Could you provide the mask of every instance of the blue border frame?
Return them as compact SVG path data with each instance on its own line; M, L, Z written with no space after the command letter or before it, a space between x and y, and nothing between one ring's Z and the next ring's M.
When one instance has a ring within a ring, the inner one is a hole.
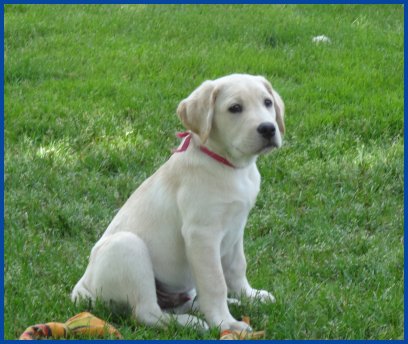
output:
M408 302L408 296L406 292L407 288L407 282L406 278L408 269L406 264L407 258L407 253L405 248L406 228L406 221L405 221L407 206L407 201L408 199L405 190L407 172L406 168L408 160L407 149L408 145L406 141L405 133L407 132L408 126L406 112L408 102L407 97L408 93L406 88L407 82L407 75L406 73L408 65L407 56L407 51L406 49L408 41L407 34L407 27L408 27L406 19L408 14L408 8L406 4L404 4L404 340L407 340L407 333L408 327L406 319L406 314L407 314L405 306L406 306Z
M0 136L2 145L1 154L3 158L0 167L1 171L1 175L4 176L4 6L2 6L1 9L2 13L0 14L1 20L1 28L0 28L3 39L1 44L3 53L1 55L1 63L3 67L1 74L1 80L2 78L1 86L2 92L1 101L1 105L2 113L1 111ZM3 312L1 312L1 329L0 334L1 338L4 338L4 177L3 177L1 181L2 185L1 190L1 212L3 215L1 220L2 236L2 241L3 245L1 247L2 251L1 258L1 265L3 268L3 274L1 274L1 281L2 279L1 288L3 297L1 300L1 308Z
M408 104L407 97L408 93L405 87L407 83L407 77L406 72L408 65L406 50L408 39L406 34L408 26L406 20L408 13L408 9L404 1L377 1L373 0L351 1L338 0L326 1L317 0L277 1L262 1L234 0L214 1L202 0L198 2L190 1L144 1L97 1L93 0L75 1L57 0L53 1L48 0L30 1L22 0L24 1L6 1L2 2L0 17L1 17L1 26L0 28L3 39L1 45L3 52L0 58L3 66L1 73L1 87L2 91L1 98L1 108L2 108L0 128L0 137L2 145L1 152L3 159L0 165L1 173L3 177L1 181L1 196L2 200L1 205L2 215L1 224L3 231L1 249L3 253L1 256L1 264L3 267L3 274L1 274L1 289L3 296L1 300L1 308L0 341L8 342L11 340L4 340L4 212L5 207L4 200L4 66L4 5L9 4L283 4L385 4L399 4L404 5L404 219L406 214L406 208L408 197L405 193L405 182L407 175L407 171L405 167L408 162L408 156L406 152L408 145L405 139L405 132L407 132L408 126L406 114L406 108ZM394 340L400 342L407 340L407 334L408 326L406 321L406 311L405 306L408 302L408 296L405 292L407 288L407 283L404 277L404 340ZM359 343L368 342L389 343L389 340L330 340L329 343ZM265 342L283 342L288 344L301 341L299 340L268 340ZM404 245L404 276L406 276L408 270L406 265L407 255ZM145 342L155 343L160 342L166 342L166 340L149 340ZM326 342L326 340L309 340L306 342ZM120 343L129 342L134 342L134 340L121 340ZM404 222L404 241L406 232L406 223ZM105 340L92 340L92 342L105 342ZM195 342L195 340L183 340L183 342ZM213 341L205 340L201 342L213 343ZM80 339L75 342L82 342ZM49 342L54 342L54 340L49 340Z

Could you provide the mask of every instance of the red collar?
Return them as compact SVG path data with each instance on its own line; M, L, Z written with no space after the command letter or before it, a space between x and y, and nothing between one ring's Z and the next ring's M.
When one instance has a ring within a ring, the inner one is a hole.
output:
M235 168L235 166L228 161L228 160L214 152L203 146L199 146L201 151L215 160L221 163L230 167ZM182 152L186 151L189 146L192 136L193 135L189 132L180 132L175 135L180 138L185 138L182 144L179 148L174 151L174 153Z

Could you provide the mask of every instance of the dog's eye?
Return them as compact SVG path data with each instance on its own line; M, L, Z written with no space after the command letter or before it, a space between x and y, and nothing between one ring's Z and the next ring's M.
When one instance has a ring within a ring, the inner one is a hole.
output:
M229 108L228 110L232 113L241 113L243 110L242 106L239 104L235 104L230 107Z
M271 99L266 99L265 98L264 103L266 107L270 107L274 104L273 103Z
M235 104L228 108L228 110L232 113L241 113L243 110L242 106L239 104Z

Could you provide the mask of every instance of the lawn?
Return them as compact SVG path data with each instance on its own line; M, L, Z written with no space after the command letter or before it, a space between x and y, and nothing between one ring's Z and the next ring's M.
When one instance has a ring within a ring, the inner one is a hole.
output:
M248 221L245 244L249 278L254 287L271 290L278 302L272 305L250 304L247 300L231 309L234 316L250 315L254 329L266 329L266 339L403 339L403 329L403 154L403 7L399 5L196 5L6 5L4 35L5 207L4 224L4 335L6 339L16 339L27 326L42 322L64 321L81 311L89 309L87 304L73 305L68 296L85 269L91 248L104 231L115 213L138 185L164 162L178 143L175 132L183 129L175 112L178 103L203 81L235 72L265 75L287 103L286 134L283 148L257 161L263 179L260 195ZM147 328L130 318L113 315L101 304L91 312L115 324L126 339L217 339L217 330L201 334L192 329L173 326L165 330ZM312 36L327 35L332 43L312 43Z

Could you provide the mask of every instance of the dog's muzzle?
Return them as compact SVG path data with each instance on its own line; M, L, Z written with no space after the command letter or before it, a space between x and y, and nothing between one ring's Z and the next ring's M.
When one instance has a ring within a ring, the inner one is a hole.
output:
M276 133L276 128L274 124L270 122L263 122L265 123L261 123L257 128L258 133L262 135L262 137L270 141L273 139Z
M257 128L257 132L262 136L263 140L263 144L261 148L258 153L259 154L265 153L269 151L274 148L279 148L278 139L276 136L276 127L273 123L269 122L262 122Z

